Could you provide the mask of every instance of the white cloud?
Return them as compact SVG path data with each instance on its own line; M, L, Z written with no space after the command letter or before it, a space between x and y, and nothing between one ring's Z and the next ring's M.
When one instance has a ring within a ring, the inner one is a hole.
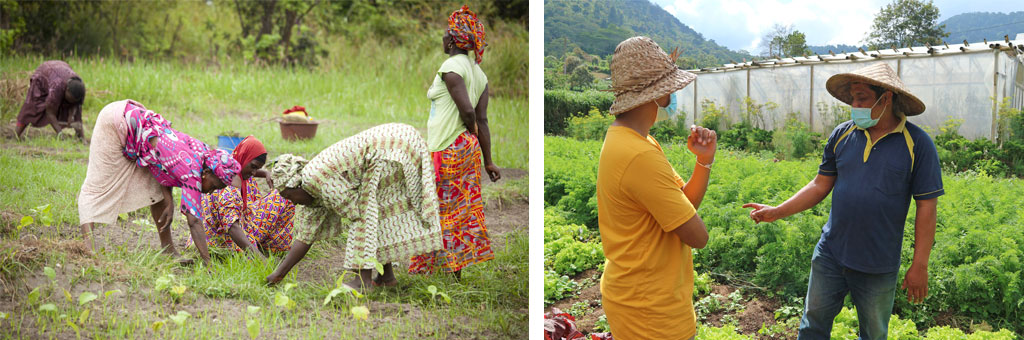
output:
M732 49L745 49L753 53L758 53L761 37L771 29L774 24L793 25L796 30L806 33L809 44L815 45L832 44L858 44L869 30L874 15L884 4L885 0L855 1L778 0L747 1L743 0L702 1L697 0L654 0L665 7L672 7L680 21L709 38Z

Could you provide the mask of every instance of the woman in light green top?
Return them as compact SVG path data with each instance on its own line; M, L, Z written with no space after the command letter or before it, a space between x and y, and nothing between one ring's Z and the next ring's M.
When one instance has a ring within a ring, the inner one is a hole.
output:
M484 220L483 204L480 192L481 168L485 169L492 181L500 180L500 169L492 162L487 114L488 98L488 79L479 66L486 45L483 25L477 21L476 15L464 6L449 17L449 26L444 35L442 48L449 58L441 65L427 94L431 102L431 111L428 119L427 146L431 153L437 178L437 193L440 204L441 227L445 244L445 249L413 257L409 269L410 273L448 272L460 277L461 269L469 265L489 260L494 257ZM475 51L472 59L468 51Z

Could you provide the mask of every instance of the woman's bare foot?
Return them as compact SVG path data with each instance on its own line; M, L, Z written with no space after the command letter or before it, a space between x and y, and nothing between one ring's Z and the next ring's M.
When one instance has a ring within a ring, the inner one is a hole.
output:
M392 264L389 263L384 265L384 269L383 273L377 276L373 281L373 285L377 287L381 287L382 286L387 287L396 286L398 283L393 271Z
M363 269L352 271L357 275L353 275L349 280L346 280L344 284L349 287L354 289L359 292L364 294L372 291L373 287L373 281L372 276L373 270L369 269Z

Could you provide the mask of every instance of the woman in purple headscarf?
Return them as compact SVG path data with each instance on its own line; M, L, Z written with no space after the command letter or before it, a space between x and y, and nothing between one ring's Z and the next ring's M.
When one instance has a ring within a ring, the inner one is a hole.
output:
M167 254L177 256L170 233L170 223L173 219L172 187L182 188L180 210L186 216L193 241L198 240L197 247L204 262L210 261L205 240L200 193L209 193L227 186L240 186L238 175L241 167L227 152L211 148L195 138L176 130L160 115L131 100L124 100L109 104L99 113L92 137L87 174L78 198L79 214L83 235L92 247L91 230L95 223L113 223L120 213L132 211L148 205L155 222L163 251Z

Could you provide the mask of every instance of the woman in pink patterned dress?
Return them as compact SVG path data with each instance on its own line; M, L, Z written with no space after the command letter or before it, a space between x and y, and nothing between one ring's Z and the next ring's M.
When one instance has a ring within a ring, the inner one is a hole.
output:
M185 213L193 241L204 238L200 200L202 193L208 193L230 184L240 186L237 174L240 170L239 164L226 152L214 149L188 135L176 130L160 115L131 100L124 100L108 104L98 115L93 135L86 178L78 197L79 215L83 235L92 248L91 230L96 223L112 224L120 213L129 212L149 205L164 253L177 256L170 233L170 224L173 220L172 187L181 187L180 212ZM199 242L197 247L204 264L210 260L205 242Z

